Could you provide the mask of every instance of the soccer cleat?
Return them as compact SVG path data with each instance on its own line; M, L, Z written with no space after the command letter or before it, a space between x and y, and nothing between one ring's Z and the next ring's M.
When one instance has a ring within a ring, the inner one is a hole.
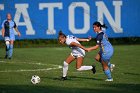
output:
M3 58L7 59L8 57L8 55L4 55L6 56Z
M11 60L13 58L10 57L7 59Z
M96 72L96 68L95 67L97 66L93 65L91 66L93 67L92 70L93 74L97 73Z
M114 67L115 69L115 64L111 64L110 69L111 72L113 72Z
M104 81L113 81L112 77L111 79L107 79Z
M67 77L63 77L62 76L61 81L67 80Z

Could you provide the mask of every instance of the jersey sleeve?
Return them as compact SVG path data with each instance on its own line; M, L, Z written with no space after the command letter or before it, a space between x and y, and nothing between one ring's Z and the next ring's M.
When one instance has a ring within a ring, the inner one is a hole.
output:
M14 23L14 28L18 27L17 26L15 22Z
M75 36L69 35L71 36L67 36L66 43L68 45L69 45L73 42L75 42L77 38Z
M66 39L66 44L69 45L71 44L72 40L69 38Z
M2 23L1 27L4 28L5 19Z
M96 43L97 45L101 45L101 42L103 38L103 34L99 34L96 38Z

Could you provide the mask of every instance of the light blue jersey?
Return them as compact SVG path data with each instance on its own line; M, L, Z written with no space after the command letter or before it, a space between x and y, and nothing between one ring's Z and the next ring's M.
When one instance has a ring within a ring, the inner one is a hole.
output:
M2 28L6 29L5 30L4 36L6 40L8 38L11 40L15 40L14 28L16 28L17 27L15 22L11 20L12 21L4 20L2 24Z
M114 51L112 46L110 42L109 43L108 38L106 34L102 31L100 32L99 32L96 38L97 43L100 47L100 55L102 60L106 62L109 62L111 57L112 57Z

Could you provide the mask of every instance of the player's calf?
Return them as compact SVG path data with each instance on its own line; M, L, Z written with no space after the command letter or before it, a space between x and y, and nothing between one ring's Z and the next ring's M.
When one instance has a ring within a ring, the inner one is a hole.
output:
M63 75L61 79L62 80L67 80L67 75L68 67L68 63L64 61L63 66Z

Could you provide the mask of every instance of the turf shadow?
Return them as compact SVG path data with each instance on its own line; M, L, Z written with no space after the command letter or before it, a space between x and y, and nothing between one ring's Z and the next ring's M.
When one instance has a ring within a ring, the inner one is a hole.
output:
M132 75L140 75L139 73L130 73L128 72L123 74Z
M76 82L78 78L80 80L83 79L83 80L87 79L100 81L104 81L104 79L94 78L85 77L73 76L69 76L68 75L67 80L75 81L76 79ZM54 80L61 80L61 76L59 77L40 77L43 78Z
M70 78L77 79L87 79L94 80L103 81L103 79L95 78L91 77L93 78L85 77L73 76L69 76Z

